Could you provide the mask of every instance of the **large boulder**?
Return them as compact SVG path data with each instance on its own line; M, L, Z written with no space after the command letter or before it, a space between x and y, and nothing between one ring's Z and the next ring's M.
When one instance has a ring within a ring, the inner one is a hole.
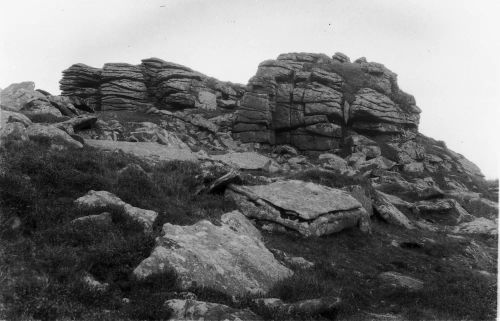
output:
M246 186L229 185L229 190L226 191L227 195L235 200L240 209L246 216L269 222L273 222L298 232L306 236L320 236L337 232L346 228L357 227L364 231L369 231L369 214L363 209L361 204L346 192L320 185L296 180L280 181L266 185Z
M81 143L72 138L69 134L62 130L52 125L32 124L26 128L26 133L30 140L44 142L48 143L52 146L59 148L82 148L83 146Z
M41 100L35 99L37 100L32 100L26 103L20 110L23 114L27 116L31 119L34 120L38 118L49 120L49 121L63 117L62 113L55 107L49 102L45 100Z
M34 82L28 81L27 82L15 83L10 85L4 89L0 91L0 102L2 106L6 109L13 111L18 111L22 109L28 102L39 99L40 100L47 101L47 98L41 93L35 90L35 86Z
M26 116L21 113L0 109L0 129L4 127L7 123L11 123L18 122L24 125L24 126L28 126L32 124L32 121Z
M278 262L260 239L260 234L242 214L236 211L222 215L222 226L217 226L205 220L189 226L180 226L167 223L163 227L162 236L158 238L156 246L149 258L140 263L133 273L137 278L142 279L152 275L173 270L177 275L181 288L186 289L197 286L211 288L233 296L240 296L250 293L265 293L278 281L291 275L291 271Z

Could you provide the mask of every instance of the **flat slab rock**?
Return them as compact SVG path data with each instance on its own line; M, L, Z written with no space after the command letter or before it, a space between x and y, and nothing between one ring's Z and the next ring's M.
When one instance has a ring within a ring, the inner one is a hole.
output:
M241 152L239 153L231 153L219 155L215 155L211 156L212 159L217 160L240 169L247 170L255 170L264 169L271 161L271 159L265 156L255 152Z
M86 139L85 144L95 148L111 151L115 151L120 150L124 152L152 162L167 161L179 160L182 161L197 161L198 159L195 153L188 149L182 149L163 145L151 142L133 142Z
M139 279L143 279L151 275L174 270L177 274L181 288L186 290L193 286L208 287L225 293L232 296L239 296L249 293L265 293L279 280L292 275L292 271L279 263L261 240L259 231L238 210L222 215L222 226L216 226L205 220L189 226L180 226L167 223L163 227L163 235L157 239L157 244L150 257L141 262L133 273Z
M213 321L211 320L244 321L259 321L263 319L251 311L246 309L244 310L239 310L222 304L192 300L187 300L173 299L165 302L165 305L172 313L170 320L176 320L180 321L184 320Z
M281 227L293 230L307 237L312 236L320 236L335 233L348 228L357 227L362 231L367 233L370 229L369 213L362 207L361 203L346 192L316 184L300 181L288 180L257 186L242 186L230 184L226 190L226 196L234 201L245 216L254 218L263 222L268 226L277 223Z
M361 207L360 203L348 193L344 191L313 183L296 180L287 180L283 181L278 181L267 185L247 186L242 186L241 188L281 209L294 212L301 218L307 220L311 220L330 212L343 211L355 209Z

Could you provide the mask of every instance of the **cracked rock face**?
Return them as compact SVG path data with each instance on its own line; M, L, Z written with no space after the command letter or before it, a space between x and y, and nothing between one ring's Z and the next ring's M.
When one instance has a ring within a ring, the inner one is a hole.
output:
M290 144L301 150L323 151L338 148L345 129L353 129L362 133L379 134L399 134L405 131L417 131L420 109L416 106L413 97L398 89L396 75L380 64L362 61L351 63L344 54L336 54L331 58L323 54L291 53L281 55L275 60L268 60L261 63L255 76L250 80L237 113L234 129L235 136L245 142L254 142L276 144Z
M280 181L266 185L250 186L244 186L230 185L227 195L235 200L242 212L247 216L266 222L274 222L307 236L320 236L337 232L346 228L357 227L364 231L369 231L369 215L359 202L346 192L320 185L296 180Z
M163 235L157 239L157 244L150 257L144 260L134 271L134 275L140 279L145 278L156 273L166 272L172 270L176 272L182 288L187 289L193 286L207 287L218 290L233 296L239 296L248 293L266 292L279 280L290 276L292 272L278 262L260 239L260 232L240 213L235 211L222 215L222 226L216 226L205 220L189 226L180 226L167 223L163 227Z
M210 110L220 109L234 109L239 105L239 101L244 91L244 86L227 82L222 82L202 74L187 67L155 58L143 59L140 65L134 65L123 63L107 63L102 68L95 68L82 64L76 64L63 71L63 77L59 84L63 96L68 96L74 105L81 109L90 111L103 110L140 110L144 111L153 106L162 109L173 109L198 108Z

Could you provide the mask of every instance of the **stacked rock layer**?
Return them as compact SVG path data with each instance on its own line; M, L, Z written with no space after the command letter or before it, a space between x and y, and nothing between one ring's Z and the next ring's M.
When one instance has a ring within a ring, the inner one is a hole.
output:
M155 58L144 59L140 65L133 65L122 63L108 63L101 69L95 68L82 64L76 64L63 71L63 77L59 84L63 96L69 96L74 104L81 109L94 111L99 110L145 110L153 106L160 109L172 109L199 108L214 110L218 108L233 109L239 105L239 101L244 92L244 86L227 82L222 82L214 78L208 77L187 67Z
M379 63L368 63L364 58L351 63L345 55L338 53L331 58L322 54L298 53L281 54L276 60L268 60L261 63L255 76L250 79L247 90L242 99L241 106L237 111L236 121L233 129L237 137L243 141L276 144L290 144L302 150L328 150L337 148L348 129L372 135L387 134L399 134L409 131L417 132L420 111L413 97L401 91L397 85L396 75Z

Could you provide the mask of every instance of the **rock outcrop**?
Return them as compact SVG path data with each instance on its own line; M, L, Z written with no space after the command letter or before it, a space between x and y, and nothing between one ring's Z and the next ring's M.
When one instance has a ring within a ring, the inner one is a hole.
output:
M420 110L416 106L413 97L401 91L397 85L396 75L381 64L364 62L351 63L346 59L331 58L322 54L298 53L281 54L276 60L268 60L261 63L256 74L248 83L248 89L242 99L233 130L238 138L246 142L257 142L273 144L290 144L302 150L331 150L339 147L343 137L349 128L362 133L391 134L400 134L406 131L417 131Z
M138 109L143 110L149 107L147 97L147 89L145 85L145 81L144 76L140 67L122 63L106 63L102 69L100 89L101 105L101 110L126 110L130 109L134 110Z
M199 108L208 110L223 109L234 109L239 105L239 101L244 91L244 86L227 82L222 82L202 74L187 67L155 58L143 59L141 64L137 65L122 63L106 63L102 69L90 67L83 64L76 64L63 71L63 77L59 84L63 95L70 98L74 105L83 110L140 110L145 111L153 106L160 109L172 109Z

